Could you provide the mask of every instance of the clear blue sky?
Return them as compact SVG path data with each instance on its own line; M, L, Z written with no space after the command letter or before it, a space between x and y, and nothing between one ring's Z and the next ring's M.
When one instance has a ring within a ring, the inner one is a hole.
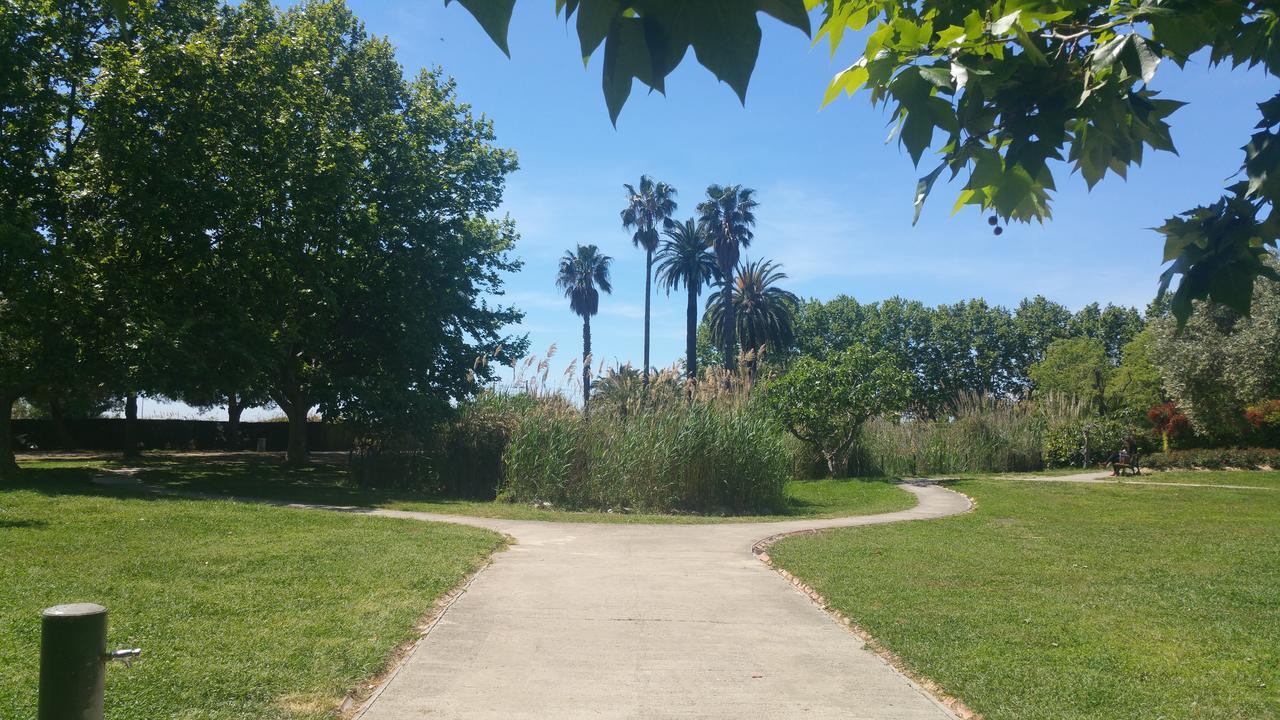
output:
M1192 101L1172 117L1179 156L1152 153L1126 182L1111 176L1089 193L1081 179L1059 168L1054 220L1044 226L1014 225L997 238L974 208L950 216L958 185L936 187L917 227L911 225L913 191L919 173L896 143L885 145L886 115L859 95L819 108L830 75L849 63L862 42L851 37L833 60L825 43L814 47L803 34L762 15L763 49L744 105L689 56L668 82L668 95L648 94L638 82L615 130L610 123L600 90L599 53L584 70L573 30L554 14L552 0L521 0L510 29L511 59L503 55L462 7L433 0L348 0L372 34L388 36L408 74L436 64L458 80L460 97L494 120L499 143L518 152L521 169L510 178L504 208L518 224L523 271L508 278L508 298L528 314L519 332L529 332L534 353L558 343L557 368L581 351L580 322L553 284L558 256L577 244L595 243L614 258L614 295L605 297L593 322L596 358L641 364L644 259L620 225L624 183L647 173L679 188L680 217L691 216L708 183L742 183L758 190L759 222L748 256L773 258L790 276L789 289L804 297L827 299L843 293L865 302L898 295L936 305L976 296L1005 306L1039 293L1073 308L1095 301L1144 306L1153 297L1161 264L1161 238L1149 229L1172 214L1215 199L1241 162L1241 150L1257 118L1255 103L1276 93L1278 83L1260 74L1209 68L1204 61L1180 71L1171 64L1162 65L1155 84L1167 97ZM658 294L653 302L653 364L667 366L683 355L683 296Z

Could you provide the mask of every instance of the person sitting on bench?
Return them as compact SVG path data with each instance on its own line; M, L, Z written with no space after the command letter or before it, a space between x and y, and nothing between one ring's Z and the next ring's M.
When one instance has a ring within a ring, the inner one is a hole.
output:
M1116 476L1123 475L1127 470L1136 474L1137 470L1136 453L1132 453L1127 442L1109 461L1112 467L1112 476Z

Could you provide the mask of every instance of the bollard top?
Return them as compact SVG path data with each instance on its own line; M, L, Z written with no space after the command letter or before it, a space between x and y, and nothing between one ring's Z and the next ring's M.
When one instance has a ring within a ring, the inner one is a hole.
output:
M79 617L103 614L107 612L106 608L100 605L93 603L75 603L54 606L47 608L42 612L42 616L47 618L58 617Z

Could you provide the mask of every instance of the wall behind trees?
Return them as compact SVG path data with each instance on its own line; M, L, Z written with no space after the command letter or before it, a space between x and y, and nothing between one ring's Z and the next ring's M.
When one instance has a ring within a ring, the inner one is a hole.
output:
M49 419L21 419L13 421L14 446L18 450L67 450L118 451L127 439L125 420L121 418L67 419L58 424ZM228 422L208 420L141 419L136 421L133 438L145 450L225 450L228 446ZM254 449L258 438L265 438L267 452L282 452L288 448L289 428L286 422L243 422L238 424L243 448ZM325 423L310 422L305 425L309 447L316 451L348 451L353 446L353 431L350 427Z

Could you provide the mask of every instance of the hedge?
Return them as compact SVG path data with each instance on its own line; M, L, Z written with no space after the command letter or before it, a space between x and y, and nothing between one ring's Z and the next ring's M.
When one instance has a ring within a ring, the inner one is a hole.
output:
M1218 469L1225 468L1254 469L1267 468L1280 469L1280 450L1265 448L1246 448L1240 449L1220 448L1218 449L1198 449L1176 450L1165 453L1156 453L1142 458L1142 464L1146 467L1157 470L1172 469Z

